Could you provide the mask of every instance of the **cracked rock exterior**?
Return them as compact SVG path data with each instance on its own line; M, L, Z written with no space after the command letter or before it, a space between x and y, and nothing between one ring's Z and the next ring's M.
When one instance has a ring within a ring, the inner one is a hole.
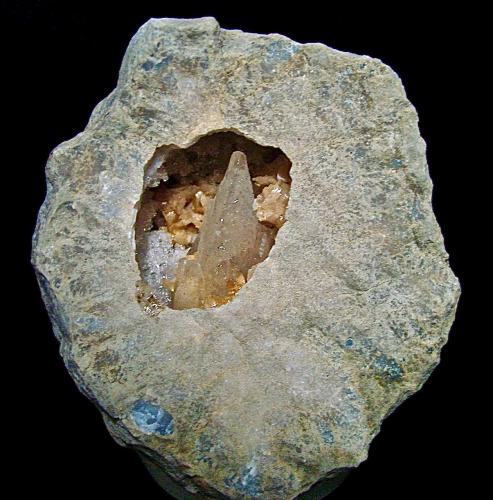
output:
M116 89L96 107L84 132L55 148L47 164L47 192L34 237L33 262L66 366L82 392L98 406L112 435L119 443L136 449L158 481L178 498L296 498L324 477L331 488L346 471L362 462L383 419L406 398L419 389L437 363L454 317L459 292L431 206L431 183L416 114L396 73L377 59L337 51L320 44L299 44L279 35L259 35L221 29L214 19L152 19L141 27L128 46ZM261 144L280 148L292 162L292 186L286 220L268 257L230 303L213 309L163 310L154 318L144 313L136 299L136 283L141 279L136 261L133 229L144 180L144 169L158 147L172 144L183 148L214 131L234 131Z

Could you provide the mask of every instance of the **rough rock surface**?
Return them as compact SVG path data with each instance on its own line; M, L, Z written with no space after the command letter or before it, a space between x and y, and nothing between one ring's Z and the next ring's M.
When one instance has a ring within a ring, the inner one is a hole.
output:
M448 265L440 230L432 214L430 181L416 114L397 75L379 60L338 51L319 44L299 44L279 35L258 35L220 29L214 18L188 20L152 19L132 39L122 65L117 88L97 106L85 131L55 148L47 165L48 190L34 238L33 261L65 362L80 389L98 406L112 435L120 443L135 448L161 483L181 497L288 499L298 496L322 477L336 478L362 461L384 417L421 386L437 363L453 319L460 288ZM286 220L268 257L230 303L214 309L163 310L156 317L145 314L136 300L136 283L141 278L136 261L133 227L143 184L144 168L159 146L170 144L185 148L207 133L232 130L264 145L281 148L292 162L292 186Z

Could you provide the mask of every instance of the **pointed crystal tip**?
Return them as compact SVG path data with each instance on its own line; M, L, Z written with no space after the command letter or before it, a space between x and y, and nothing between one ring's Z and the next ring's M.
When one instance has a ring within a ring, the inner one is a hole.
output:
M185 259L193 258L193 265L178 265L172 308L180 309L194 307L211 307L228 302L246 281L249 269L260 261L259 235L263 228L253 211L254 195L246 154L236 150L231 156L228 167L214 199L210 204L205 215L200 232L196 254Z

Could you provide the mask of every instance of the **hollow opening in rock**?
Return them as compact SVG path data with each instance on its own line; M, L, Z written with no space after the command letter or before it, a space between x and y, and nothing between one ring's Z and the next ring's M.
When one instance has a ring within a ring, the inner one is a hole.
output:
M141 276L137 289L137 299L147 313L156 314L165 306L177 309L217 307L230 301L238 291L251 277L259 263L267 258L278 231L284 223L291 182L290 172L291 162L280 149L261 145L234 132L217 132L203 137L186 149L166 145L158 149L146 167L144 178L144 187L135 224L136 258Z

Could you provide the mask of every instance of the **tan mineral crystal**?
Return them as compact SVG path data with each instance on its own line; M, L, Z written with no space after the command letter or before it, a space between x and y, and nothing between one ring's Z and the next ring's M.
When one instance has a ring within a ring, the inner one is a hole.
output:
M205 205L215 195L216 185L201 179L197 184L192 184L170 188L162 193L158 200L163 202L162 210L162 214L166 224L167 230L171 233L173 242L183 245L188 245L192 244L202 224L205 210Z
M183 309L197 307L213 307L228 302L247 280L249 270L266 257L274 241L274 233L260 223L253 210L255 199L245 153L237 151L232 154L228 168L213 200L209 201L205 215L199 224L200 232L196 253L188 255L179 262L175 281L173 285L174 292L172 307L176 309ZM274 219L277 224L283 215L287 204L281 203L276 208L276 198L268 195L259 200L257 211L261 211L264 198L269 200L269 207L264 211L269 213L270 217L264 217L260 220ZM276 180L272 178L275 186L277 186Z

